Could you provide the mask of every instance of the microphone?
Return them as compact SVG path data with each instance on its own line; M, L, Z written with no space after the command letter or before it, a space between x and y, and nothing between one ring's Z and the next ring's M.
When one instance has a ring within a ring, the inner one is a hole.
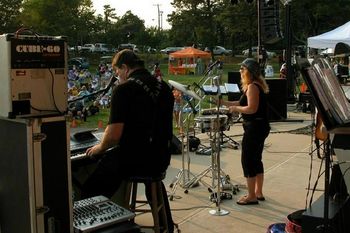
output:
M213 78L213 82L214 84L217 88L217 93L220 97L221 96L220 81L220 76L216 76Z
M104 89L101 95L102 96L103 96L108 92L110 88L114 85L115 81L117 81L117 77L113 75L110 79L110 81L106 88Z

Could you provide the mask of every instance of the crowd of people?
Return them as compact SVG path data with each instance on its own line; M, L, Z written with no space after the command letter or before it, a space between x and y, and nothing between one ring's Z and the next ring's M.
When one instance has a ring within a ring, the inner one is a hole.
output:
M87 117L99 113L100 108L108 108L110 104L111 90L106 93L102 93L101 90L104 90L109 82L113 74L111 68L108 64L102 63L98 65L98 69L94 75L87 69L80 69L74 65L68 72L68 109L73 118L78 119L87 120Z

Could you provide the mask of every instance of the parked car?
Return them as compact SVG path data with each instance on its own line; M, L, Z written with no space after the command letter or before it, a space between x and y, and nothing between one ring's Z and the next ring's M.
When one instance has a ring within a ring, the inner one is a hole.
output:
M129 49L135 52L136 53L140 52L139 51L139 50L135 44L128 43L126 44L120 44L118 47L118 51L120 51L124 49Z
M213 54L216 55L228 55L232 54L232 50L227 49L221 46L214 46L213 49ZM210 52L210 50L207 46L204 51L209 52Z
M80 52L94 52L95 50L95 45L93 44L84 44L82 47L81 45Z
M81 51L81 47L83 46L66 46L68 47L68 51L71 52L77 52Z
M276 53L275 52L271 52L266 50L266 51L268 58L271 58L276 57ZM252 47L252 55L253 57L257 56L257 47ZM242 55L244 55L246 57L250 56L249 55L249 49L246 49L242 51Z
M111 50L108 46L107 44L103 43L95 43L94 47L95 46L93 53L94 52L98 52L103 54L111 52Z
M74 66L79 69L88 69L89 67L89 61L84 57L74 57L76 58L72 58L68 59L68 69L73 69Z
M184 47L167 47L164 49L160 50L160 52L164 54L168 54L184 49Z

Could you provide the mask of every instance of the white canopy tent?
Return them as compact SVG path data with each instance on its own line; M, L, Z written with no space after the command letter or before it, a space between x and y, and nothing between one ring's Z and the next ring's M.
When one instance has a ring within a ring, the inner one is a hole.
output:
M314 37L310 37L307 39L308 43L308 47L311 48L323 49L332 48L334 49L337 43L342 42L347 44L350 45L350 21L345 24L336 28L333 30Z

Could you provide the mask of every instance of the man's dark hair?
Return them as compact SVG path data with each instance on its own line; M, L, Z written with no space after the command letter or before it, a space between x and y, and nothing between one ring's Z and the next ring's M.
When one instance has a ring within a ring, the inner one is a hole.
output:
M135 68L137 67L144 68L144 61L139 58L133 51L128 49L124 49L117 53L115 55L113 59L112 64L113 67L117 67L119 68L124 64L130 67L131 68Z

